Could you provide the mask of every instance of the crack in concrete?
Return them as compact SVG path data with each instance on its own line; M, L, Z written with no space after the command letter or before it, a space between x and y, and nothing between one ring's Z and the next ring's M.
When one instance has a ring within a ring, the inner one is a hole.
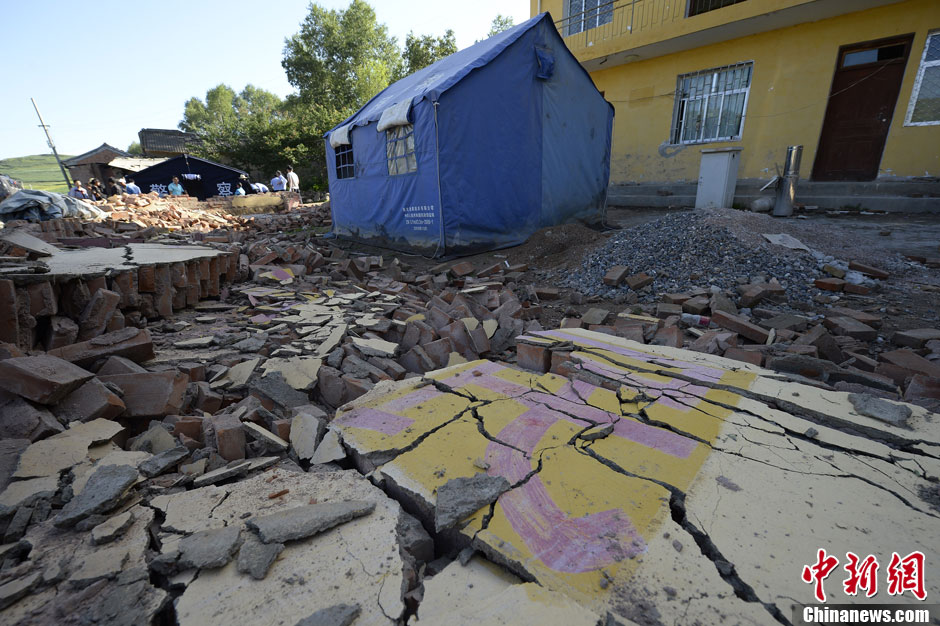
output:
M744 601L760 603L777 622L789 626L789 622L778 607L773 603L760 600L753 587L746 583L736 571L733 564L725 558L709 536L689 520L685 505L685 492L663 481L631 472L621 467L615 462L602 456L587 446L578 450L605 466L621 474L656 484L670 493L670 510L673 521L690 535L704 556L714 563L719 576L732 587L736 596Z

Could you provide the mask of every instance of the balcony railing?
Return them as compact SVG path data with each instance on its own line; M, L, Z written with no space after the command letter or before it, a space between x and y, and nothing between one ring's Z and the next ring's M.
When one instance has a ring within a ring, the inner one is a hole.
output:
M651 30L685 18L687 14L696 15L745 1L743 0L664 0L584 0L585 10L568 16L554 23L570 48L581 49L602 41Z

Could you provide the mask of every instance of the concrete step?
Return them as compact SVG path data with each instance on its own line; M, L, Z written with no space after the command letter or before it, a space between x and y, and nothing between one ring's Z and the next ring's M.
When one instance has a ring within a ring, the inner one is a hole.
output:
M878 181L867 183L854 183L801 181L797 187L796 201L801 204L828 209L856 209L877 211L923 213L940 213L940 182L928 181ZM608 204L612 206L661 208L670 207L694 207L697 185L688 183L653 183L632 185L612 185L609 191ZM744 180L737 183L734 204L745 207L759 197L774 197L770 189L761 193L760 189L767 181Z

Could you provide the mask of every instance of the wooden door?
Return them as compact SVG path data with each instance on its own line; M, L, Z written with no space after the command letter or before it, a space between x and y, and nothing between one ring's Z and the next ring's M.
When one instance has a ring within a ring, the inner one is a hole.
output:
M840 49L814 165L812 179L820 181L870 181L876 178L913 38L911 34L900 37L844 46Z

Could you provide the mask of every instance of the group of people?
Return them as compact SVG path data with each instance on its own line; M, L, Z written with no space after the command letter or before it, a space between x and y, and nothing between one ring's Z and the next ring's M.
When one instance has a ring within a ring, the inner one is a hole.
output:
M241 195L263 193L267 193L271 191L290 191L299 193L300 189L298 176L294 171L292 166L288 166L286 178L279 169L270 181L270 186L257 182L250 182L247 176L242 175L234 191L234 195Z
M117 179L110 177L106 185L95 178L90 178L87 187L83 185L82 180L74 180L73 185L67 194L71 197L88 200L103 200L111 196L116 195L128 194L135 195L141 194L141 188L137 186L132 178L121 178Z

